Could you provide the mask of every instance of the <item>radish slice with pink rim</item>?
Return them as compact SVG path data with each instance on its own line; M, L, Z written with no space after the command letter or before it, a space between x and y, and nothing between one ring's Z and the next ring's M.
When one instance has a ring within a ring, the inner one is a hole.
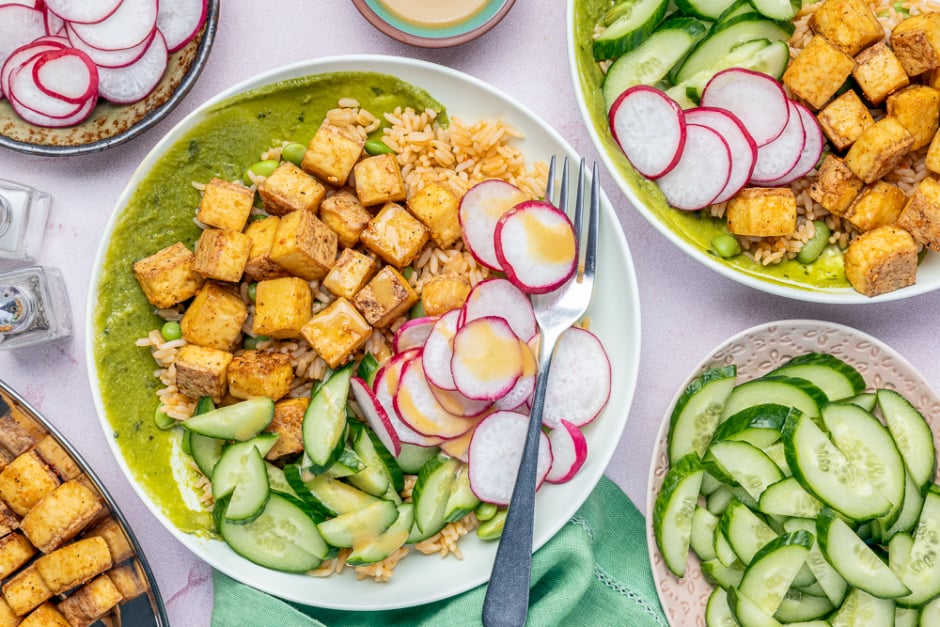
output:
M495 400L509 392L523 373L523 360L519 339L504 318L492 316L470 320L459 328L453 339L453 354L451 365L454 381L458 391L471 399L486 400Z
M493 278L481 282L472 288L463 306L458 326L478 318L489 316L499 316L507 321L515 334L526 343L537 335L537 327L533 308L529 297L507 279Z
M425 316L406 321L402 326L397 329L393 338L392 346L395 353L399 353L414 348L419 348L423 347L432 329L438 318L435 316Z
M419 350L412 350L395 356L379 369L373 382L373 391L378 402L386 412L386 416L397 434L401 442L426 447L438 445L442 440L436 437L430 437L418 433L402 421L394 407L394 397L397 393L404 365L419 354Z
M33 58L44 52L52 50L61 49L61 46L53 43L48 43L30 42L14 50L0 68L0 94L9 93L9 81L14 71L19 69Z
M551 446L552 458L552 466L545 478L546 482L558 484L567 482L572 479L581 468L587 459L588 447L586 438L578 427L565 420L561 420L559 426L551 430L547 436Z
M806 141L806 132L799 113L793 101L788 101L790 111L788 122L783 131L778 137L769 143L759 147L754 171L751 178L751 182L757 185L766 185L769 181L779 180L794 168L801 158Z
M44 52L37 56L33 64L33 79L38 88L49 96L75 104L81 104L96 93L98 86L98 70L87 54L73 48L62 48L62 49Z
M97 102L97 97L89 98L73 115L66 117L53 117L44 115L24 106L16 99L15 94L8 94L11 105L16 113L26 121L31 124L51 128L64 128L76 125L87 119L94 109Z
M59 16L49 9L48 4L43 7L44 24L47 34L51 36L64 36L65 32L65 21Z
M492 408L498 410L518 410L530 400L535 390L537 370L537 362L533 351L528 344L520 341L520 349L523 360L523 368L522 373L511 390L494 402Z
M61 19L67 21L79 23L92 23L104 20L116 11L122 0L45 0L46 9L53 13Z
M740 191L749 181L755 165L757 154L757 148L756 144L741 122L732 114L726 110L706 107L698 107L686 111L686 122L708 127L716 131L726 140L731 156L731 170L727 184L720 194L711 202L716 203L725 202Z
M547 202L539 201L527 201L517 205L499 219L495 232L495 247L497 258L509 281L528 294L543 294L556 289L567 281L575 272L577 259L577 244L574 228L567 215Z
M759 148L777 138L787 125L790 113L789 101L781 84L773 78L762 73L740 68L730 68L715 74L706 85L702 92L701 105L726 109L736 116L744 125Z
M805 142L799 159L792 169L781 178L769 182L765 185L773 187L786 185L810 173L816 166L824 148L824 142L822 130L815 116L802 104L791 101L800 117L805 133Z
M475 418L480 416L492 408L494 404L489 401L472 399L468 398L456 390L448 390L439 388L428 381L431 392L444 409L450 413L465 418Z
M148 49L151 43L151 39L157 34L155 30L151 36L135 46L129 48L117 50L104 50L90 45L79 37L73 30L71 24L66 24L65 34L72 47L83 51L101 68L117 68L129 66L138 60Z
M494 236L497 223L502 215L527 198L519 188L505 181L494 179L489 179L476 184L466 192L460 202L458 214L463 240L473 257L481 264L491 269L501 270L496 254Z
M656 181L669 204L675 208L685 210L699 210L711 204L722 192L730 179L732 167L730 150L726 141L720 134L711 128L689 123L686 127L686 140L683 152L678 164L666 175Z
M101 21L90 23L69 22L69 28L88 45L105 50L120 50L134 47L151 37L155 29L158 10L158 0L122 0L115 11Z
M611 389L611 373L610 362L600 340L590 331L577 327L571 327L562 334L555 349L550 370L542 419L544 424L555 429L565 420L578 427L588 424L598 416L608 401Z
M167 51L162 34L158 31L153 38L146 52L136 61L131 65L121 68L100 68L98 90L101 96L113 103L120 104L127 104L141 100L151 93L163 77L168 62Z
M35 80L35 65L40 55L36 55L13 72L10 76L8 85L9 89L8 97L34 112L47 117L57 119L70 118L83 108L84 102L75 103L48 94L41 89Z
M459 437L477 425L475 420L451 414L439 403L433 394L424 375L420 355L406 363L403 367L397 393L394 398L394 407L402 421L420 434L448 439Z
M425 374L429 382L441 390L457 390L451 369L451 360L453 356L452 340L457 331L460 314L460 310L453 310L441 316L433 326L424 344L422 358Z
M665 175L678 163L685 141L685 118L682 108L665 93L649 86L639 85L625 90L613 104L609 113L609 125L614 138L633 167L646 178L655 179Z
M358 377L352 377L350 384L353 395L367 423L385 447L396 458L401 452L401 441L383 406L378 400L373 391L365 381Z
M172 53L180 49L193 39L206 20L208 9L208 0L160 0L157 17L157 27L165 38L168 51Z
M11 55L19 48L29 44L34 40L46 34L44 21L43 12L23 5L5 5L0 7L0 66L4 66ZM0 88L0 97L5 93L5 88Z
M509 505L522 457L529 419L527 415L509 411L496 411L482 420L474 432L470 443L468 465L471 491L482 501L499 505ZM548 437L541 431L538 452L536 487L541 485L552 465L552 456Z

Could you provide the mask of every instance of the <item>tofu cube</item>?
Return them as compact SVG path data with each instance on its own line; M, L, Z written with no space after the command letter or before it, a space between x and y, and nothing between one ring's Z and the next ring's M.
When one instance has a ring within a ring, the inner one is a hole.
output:
M783 75L782 80L792 93L805 101L808 105L817 110L827 103L851 74L855 66L855 60L837 48L825 38L816 34L805 47L802 53L792 60Z
M372 327L348 299L340 297L323 310L314 315L303 327L303 336L311 346L331 368L336 368L346 362L354 352L360 348L372 334Z
M249 216L254 200L254 190L241 184L218 179L212 179L206 184L196 216L199 221L208 226L241 232L244 228Z
M195 247L195 255L194 270L205 277L226 282L237 282L241 280L248 259L252 244L251 238L240 231L235 231L216 229L206 229L202 233Z
M810 197L831 213L842 216L865 185L846 165L842 159L831 154L826 156L819 168L816 178L811 184L809 193Z
M59 594L86 582L110 568L112 564L112 559L106 542L101 537L89 537L75 541L37 559L34 565L48 588L54 594Z
M36 608L19 623L20 627L77 627L77 625L70 623L68 619L63 615L57 607L50 602L45 602Z
M390 325L399 317L406 314L411 307L418 301L418 297L405 278L394 268L390 266L385 266L376 275L353 299L355 306L363 315L368 323L377 328L383 328Z
M32 434L28 431L15 419L11 415L0 417L0 447L9 454L10 459L11 459L27 451L35 444L35 439Z
M382 209L370 222L359 238L365 247L388 263L398 268L402 268L410 263L418 254L429 239L429 229L397 203L388 203Z
M910 84L909 78L899 60L885 42L879 42L865 50L855 57L855 68L852 73L853 77L866 98L872 104L879 105L892 93Z
M940 117L940 92L936 89L922 85L912 85L892 94L887 99L887 114L896 119L909 131L914 140L911 150L917 150L929 145L938 129Z
M440 248L450 248L462 235L458 215L459 201L456 196L443 186L436 183L430 183L422 188L409 199L407 205L410 212L429 228L431 238Z
M49 467L64 481L75 478L82 472L71 456L51 435L45 435L37 441L34 450Z
M134 555L134 550L129 541L127 536L118 522L113 518L109 516L104 518L85 533L83 537L100 537L105 540L114 563L120 563Z
M0 496L13 512L20 516L24 516L45 496L53 491L60 483L59 479L49 466L42 461L38 454L31 450L19 456L15 459L0 472Z
M369 157L358 162L353 168L356 192L360 202L365 206L369 206L405 200L406 196L406 189L396 155L389 153Z
M304 210L316 213L326 193L326 188L317 180L292 163L284 162L258 186L258 192L264 203L265 210L272 215L283 215L293 211Z
M354 166L361 156L365 141L353 128L341 127L324 122L318 129L310 141L301 163L301 169L316 176L328 184L337 187L342 186L347 180Z
M194 270L195 256L182 242L178 242L134 263L133 268L137 280L149 302L159 309L169 308L194 296L203 285L206 278Z
M849 90L833 100L820 111L817 118L824 133L835 148L839 151L843 151L851 145L865 129L874 124L874 120L870 112L854 90Z
M881 180L865 188L856 198L843 216L860 231L866 231L895 222L907 201L907 197L901 189L891 183Z
M936 89L940 89L940 67L938 67L927 71L927 72L922 75L923 84Z
M894 27L890 36L890 43L895 53L909 76L915 76L927 71L940 67L940 14L933 12L907 18Z
M34 546L44 553L50 553L82 531L103 509L103 505L96 492L78 480L70 480L60 485L53 491L38 502L22 519L20 529Z
M26 563L36 554L36 548L30 542L24 534L17 532L12 532L0 538L0 579L5 579Z
M940 251L940 183L935 179L928 177L921 181L903 209L897 221L898 226L908 231L917 242L935 251Z
M905 287L913 284L916 278L917 258L917 246L910 234L903 229L893 225L885 225L864 233L850 243L844 255L844 264L846 276L853 288L868 296L873 296Z
M72 627L86 627L94 623L123 601L124 597L108 575L103 574L90 581L57 605L58 609L67 620L66 624Z
M251 246L244 271L246 275L255 281L259 281L289 276L288 272L271 259L270 253L274 243L277 230L280 220L277 216L269 216L265 218L250 221L244 233L251 239Z
M252 329L255 334L268 336L276 339L301 338L301 329L310 317L312 308L312 296L309 282L297 277L286 277L259 282L256 287L255 312Z
M214 348L205 347L194 344L187 344L180 348L174 363L176 368L176 384L181 393L191 398L197 399L204 396L210 397L215 403L220 403L227 393L227 369L234 356L230 352Z
M940 131L932 139L925 157L925 165L930 172L940 173Z
M727 225L730 232L735 234L760 237L789 235L796 230L796 199L790 188L764 188L752 187L743 189L729 202L726 211Z
M10 607L1 595L0 598L0 627L15 627L20 624L21 619Z
M352 299L356 293L362 289L375 273L377 268L376 260L351 248L345 248L341 253L333 267L324 279L321 285L337 296Z
M824 37L848 55L854 56L862 50L884 38L884 31L869 3L864 0L825 0L812 14L808 25L814 32Z
M865 183L872 183L892 170L910 150L914 139L908 130L895 117L887 116L863 131L845 155L845 165Z
M269 460L274 460L287 455L293 455L303 452L304 448L302 432L303 419L310 399L306 397L283 399L275 404L274 416L265 431L280 434L274 445L264 457Z
M14 613L19 616L23 616L52 597L53 593L40 575L35 562L16 574L2 585L2 591L4 599Z
M432 278L422 285L420 298L426 315L433 316L440 315L463 306L472 287L470 281L465 277L453 274L444 274Z
M271 260L292 274L310 281L322 279L333 265L337 254L338 242L336 234L310 211L295 211L281 217L270 253Z
M139 564L136 562L117 567L110 570L106 573L120 593L125 601L129 601L147 592L148 587L139 570Z
M285 396L290 391L294 373L290 356L284 353L253 350L246 350L233 359L227 371L229 392L233 398L246 399L261 396L268 397L276 401Z
M14 530L18 529L20 522L20 518L0 499L0 535L4 535Z
M359 235L368 225L372 217L353 192L345 191L337 192L325 200L320 206L320 219L335 232L340 244L347 248L351 248L359 243Z
M247 307L239 295L232 290L212 282L207 282L195 297L180 321L183 337L187 342L210 348L227 351L235 347L241 334L242 326L247 317Z

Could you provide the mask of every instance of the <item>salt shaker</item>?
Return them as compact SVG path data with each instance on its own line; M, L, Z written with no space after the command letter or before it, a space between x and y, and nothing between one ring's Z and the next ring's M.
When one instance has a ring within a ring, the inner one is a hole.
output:
M0 259L10 259L28 262L34 261L38 255L45 229L51 200L49 195L32 187L0 178Z
M0 273L0 350L20 348L70 336L72 332L71 312L62 275L56 268L33 266Z

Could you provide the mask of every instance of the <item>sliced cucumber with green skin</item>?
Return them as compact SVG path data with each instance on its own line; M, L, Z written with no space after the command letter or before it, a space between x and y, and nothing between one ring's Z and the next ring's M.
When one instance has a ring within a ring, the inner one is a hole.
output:
M354 428L351 432L353 449L358 456L368 467L377 469L388 477L388 484L397 492L401 492L404 488L404 482L403 473L394 457L385 447L374 432L363 425L356 423Z
M770 515L793 517L815 517L822 507L822 503L811 494L793 477L787 477L767 487L760 497L758 507L761 512Z
M786 477L792 476L792 471L787 463L783 443L779 440L771 445L762 449L765 454L777 465L783 475Z
M857 405L870 412L874 411L877 404L877 394L870 392L865 392L845 400Z
M302 430L305 452L310 460L315 472L326 470L337 460L344 448L347 425L346 408L354 363L351 362L331 375L313 395L304 415Z
M794 590L788 590L773 617L785 624L789 624L822 618L836 608L828 598L810 595Z
M376 538L357 544L353 544L353 550L346 560L349 565L360 565L374 563L384 560L405 544L414 521L414 507L412 503L403 503L398 506L398 516L393 524Z
M905 607L918 607L940 594L940 562L937 558L940 553L940 496L931 489L926 493L922 511L907 551L899 551L898 541L903 546L906 534L896 534L889 544L889 559L893 565L897 559L895 570L904 584L911 590L911 595L896 598L898 604Z
M737 0L718 16L715 22L716 27L729 21L733 18L746 14L758 14L752 3L748 0Z
M762 450L779 440L782 428L789 414L794 411L799 411L794 408L778 404L769 403L749 407L731 416L720 424L714 435L714 441L729 440L744 441Z
M737 623L743 627L780 627L782 624L771 615L765 612L755 603L740 592L738 588L732 587L727 590L728 596L728 604Z
M726 590L721 587L716 587L709 596L706 606L705 613L705 621L706 627L738 627L738 623L735 619L728 602L728 596Z
M266 433L244 442L237 442L226 446L223 450L221 456L212 473L212 495L215 500L231 495L242 476L244 465L249 454L254 448L262 458L274 445L279 438L278 434ZM265 483L267 481L265 473Z
M363 470L366 466L363 462L352 448L347 442L336 461L323 473L337 479L351 476ZM301 467L310 466L309 458L302 461Z
M452 485L451 489L444 512L444 516L445 524L455 522L475 510L479 506L481 502L473 492L470 485L468 466L462 463L457 472L457 476Z
M302 499L315 507L323 510L327 516L336 516L361 509L371 504L379 499L341 481L325 475L318 476L308 481L297 483L298 475L293 466L285 466L285 475L291 485Z
M784 22L792 20L795 15L795 10L790 0L752 0L755 7L760 14L770 19Z
M739 586L744 570L743 565L739 562L730 566L726 566L716 559L702 561L701 568L704 577L714 585L726 589Z
M901 454L909 473L922 492L932 484L936 469L936 453L932 431L923 416L906 398L896 391L887 389L878 389L877 394L878 405L887 426Z
M744 565L749 565L759 550L779 535L762 519L739 501L733 499L719 521L719 528L728 541L734 552Z
M667 568L678 577L682 577L685 571L690 542L692 520L704 470L697 453L692 452L682 458L669 469L664 479L653 508L653 526L654 536Z
M196 415L182 422L182 426L200 435L227 440L245 441L257 435L270 423L274 413L274 403L270 398L262 397L256 397Z
M261 513L270 495L270 486L264 460L256 447L249 447L248 452L243 459L239 478L232 492L224 514L227 520L243 523L252 520Z
M806 561L806 566L815 578L817 583L825 595L834 606L840 606L844 600L848 590L848 585L845 581L826 559L819 547L818 537L809 551ZM815 535L816 531L816 523L815 519L799 518L788 518L782 525L787 532L803 529Z
M349 548L375 541L395 522L399 513L396 504L390 501L382 500L377 500L363 508L345 513L317 525L320 534L327 543L338 548Z
M919 519L924 502L924 496L921 492L909 473L905 473L905 485L904 502L900 512L893 523L885 529L883 521L879 519L875 521L878 525L876 531L879 541L886 543L898 532L910 532L915 528Z
M924 605L916 619L920 621L907 624L918 625L922 627L934 627L940 624L940 597L938 597ZM902 608L897 608L895 615L895 627L903 627L898 617L898 612L913 612L913 610ZM910 617L905 619L909 621ZM905 620L903 617L901 620Z
M716 555L714 543L714 538L719 520L719 518L701 506L696 506L692 519L691 533L690 538L690 548L702 562L709 560L715 559Z
M777 537L762 548L754 557L745 571L738 592L751 601L765 614L771 616L775 613L797 574L802 568L814 540L813 534L803 530L797 530Z
M725 567L732 567L738 564L742 564L726 536L720 528L717 528L714 537L713 543L717 561Z
M764 490L770 485L783 479L783 475L777 465L759 449L744 441L724 440L712 444L705 456L703 463L710 473L734 486L740 486L750 495L753 502L757 502Z
M735 0L676 0L675 5L683 14L695 16L710 21L714 21L731 7Z
M869 594L860 589L852 589L837 612L830 616L829 620L831 627L871 627L875 625L893 625L895 611L895 603L890 599L882 599Z
M204 436L194 432L187 431L186 433L189 434L190 452L197 466L204 475L211 478L213 471L221 456L225 441L214 437Z
M763 377L746 382L735 387L726 405L722 421L738 412L752 406L769 403L777 404L798 409L803 415L814 420L820 416L820 408L829 401L821 390L806 380L797 378L777 375L768 375Z
M703 456L711 440L727 401L734 387L736 379L736 367L731 365L709 369L690 383L680 396L671 414L668 438L668 447L670 463L674 464L691 452L695 452L699 457Z
M928 627L932 625L940 624L940 616L936 617L935 622L929 622L919 623L919 620L921 612L915 609L899 607L895 605L894 627L919 627Z
M722 484L721 487L710 493L706 499L706 509L714 515L719 516L724 512L730 502L734 498L734 494L729 486Z
M401 451L396 460L399 466L404 473L413 474L417 474L426 462L436 456L439 451L439 447L425 447L402 442L401 447Z
M791 359L781 366L773 370L768 374L791 376L806 379L822 390L830 401L844 400L862 393L865 388L865 383L861 374L853 367L840 359L829 354L816 352L800 355Z
M418 529L423 533L435 534L445 525L445 514L448 500L451 493L451 489L457 477L457 472L461 464L459 460L440 454L422 467L412 491L412 498L415 505L415 522Z
M300 498L286 479L283 468L277 466L271 463L266 461L265 464L269 483L271 490L286 494L298 499Z
M380 367L380 365L375 357L371 352L367 352L360 361L355 374L371 386Z
M615 58L633 49L649 36L660 23L665 15L669 3L668 0L623 0L611 10L621 12L619 17L615 20L599 35L594 39L593 48L594 59L601 60Z

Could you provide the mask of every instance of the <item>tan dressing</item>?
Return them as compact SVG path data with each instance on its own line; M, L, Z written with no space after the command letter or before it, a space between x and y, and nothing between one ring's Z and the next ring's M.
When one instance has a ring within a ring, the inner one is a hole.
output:
M407 22L421 27L440 28L452 26L468 20L484 8L489 0L379 0L380 4L399 18Z

